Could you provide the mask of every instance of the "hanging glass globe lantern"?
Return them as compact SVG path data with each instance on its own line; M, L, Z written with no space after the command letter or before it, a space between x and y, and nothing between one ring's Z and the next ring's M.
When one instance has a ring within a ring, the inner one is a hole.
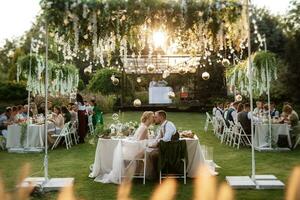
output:
M182 75L183 75L187 72L185 68L184 67L180 67L178 71L179 74Z
M243 97L242 99L242 96L239 94L235 96L235 101L242 101Z
M141 83L142 81L141 77L137 77L136 81L138 82L136 83Z
M90 65L84 69L84 73L87 74L91 74L92 72L92 66Z
M173 91L169 91L171 92L168 92L168 96L170 99L174 99L175 97L175 93Z
M225 57L222 61L222 64L225 66L230 65L230 61L227 59Z
M139 99L135 99L133 103L133 106L136 107L140 107L141 105L141 101Z
M114 78L112 81L113 85L117 86L119 83L119 79L118 78Z
M169 70L165 70L162 75L163 79L167 78L170 74Z
M208 80L210 78L210 74L207 72L203 72L202 75L202 79L204 80Z
M119 115L117 113L113 113L115 114L112 114L112 118L115 122L116 121L119 119Z
M150 73L154 72L155 68L156 67L152 64L149 64L147 67L147 71Z

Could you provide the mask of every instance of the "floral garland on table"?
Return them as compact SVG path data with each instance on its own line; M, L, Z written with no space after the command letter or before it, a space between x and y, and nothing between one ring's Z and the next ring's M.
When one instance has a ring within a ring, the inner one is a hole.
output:
M24 145L23 144L25 139L27 136L27 130L28 126L27 122L24 122L19 124L21 127L20 143L23 147Z

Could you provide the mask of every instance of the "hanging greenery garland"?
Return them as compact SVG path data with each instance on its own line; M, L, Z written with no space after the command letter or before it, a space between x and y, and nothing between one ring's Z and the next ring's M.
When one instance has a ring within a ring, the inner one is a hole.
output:
M74 65L68 64L60 64L50 60L48 62L49 84L50 82L48 90L52 96L63 95L67 95L76 92L79 80L78 69ZM18 80L27 80L27 90L32 92L33 95L45 95L45 81L44 77L45 71L45 61L44 63L45 58L42 56L31 56L27 55L18 59L18 65L20 69L19 77ZM29 77L30 61L31 58L31 77Z
M267 51L259 51L252 55L253 65L253 94L257 97L261 95L265 92L267 92L267 76L269 77L269 81L276 80L277 78L277 72L279 63L280 63L275 54ZM235 86L243 95L248 96L249 92L249 80L248 61L242 61L236 65L227 69L226 76L231 86Z

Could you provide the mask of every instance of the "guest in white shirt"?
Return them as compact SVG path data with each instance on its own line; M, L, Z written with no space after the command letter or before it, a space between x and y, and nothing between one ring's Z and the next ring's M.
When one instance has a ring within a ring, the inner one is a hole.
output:
M261 116L259 115L263 114L263 102L261 101L256 101L256 107L253 111L254 116Z
M226 121L227 125L229 125L229 121L233 121L231 122L235 123L237 122L237 112L238 104L239 104L238 102L234 102L230 108L228 109L226 117Z
M223 104L222 103L218 103L220 104L216 105L215 109L214 116L219 119L222 118L223 118L223 111L224 113L223 108Z

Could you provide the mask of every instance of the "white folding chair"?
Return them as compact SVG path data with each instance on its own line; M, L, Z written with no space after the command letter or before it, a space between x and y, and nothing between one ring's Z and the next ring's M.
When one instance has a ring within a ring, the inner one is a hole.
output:
M70 130L71 142L72 144L73 142L72 138L73 140L74 139L75 144L78 144L79 140L79 137L77 132L77 128L78 122L76 121L75 121L71 122ZM72 137L73 135L73 138Z
M160 180L160 185L161 183L163 178L180 178L184 179L184 184L186 184L186 172L187 174L186 170L187 172L186 167L186 162L187 162L185 157L183 158L181 158L181 160L184 166L183 167L183 174L177 174L179 173L173 174L168 174L164 175L162 172L162 169L160 169L159 175L160 177L159 176ZM160 154L162 153L161 151Z
M146 176L146 150L145 146L142 145L142 142L138 141L126 141L122 140L121 142L122 156L123 162L129 162L129 163L126 167L124 164L125 168L124 173L122 173L122 168L120 171L120 181L122 181L122 178L126 178L126 171L128 171L131 166L131 164L136 164L140 162L144 163L143 164L143 173L138 172L137 174L136 169L133 170L135 171L131 178L142 178L143 180L143 184L145 184ZM135 153L135 155L129 153L128 151L131 151ZM138 157L141 155L142 155L142 157ZM140 150L140 153L136 153L139 152ZM126 147L125 148L125 149L122 148Z
M66 122L68 123L65 123L63 128L59 134L52 134L51 137L56 137L56 139L54 143L51 148L52 150L57 147L57 146L61 140L63 138L66 145L67 150L68 149L71 148L70 133L69 126L70 128L70 122Z
M92 119L93 115L89 115L88 118L88 125L90 134L93 135L94 133L94 128Z
M213 127L213 122L211 117L210 116L208 112L206 112L206 120L204 128L204 131L207 132L209 124L211 124Z
M295 149L300 143L300 136L298 134L298 140L297 138L295 144L293 148Z
M5 150L6 139L5 138L3 135L0 135L0 148L3 150Z
M246 146L251 146L251 143L240 122L236 122L238 123L235 126L235 128L233 132L234 136L233 143L233 147L237 146L237 149L239 149L241 143L242 144Z

